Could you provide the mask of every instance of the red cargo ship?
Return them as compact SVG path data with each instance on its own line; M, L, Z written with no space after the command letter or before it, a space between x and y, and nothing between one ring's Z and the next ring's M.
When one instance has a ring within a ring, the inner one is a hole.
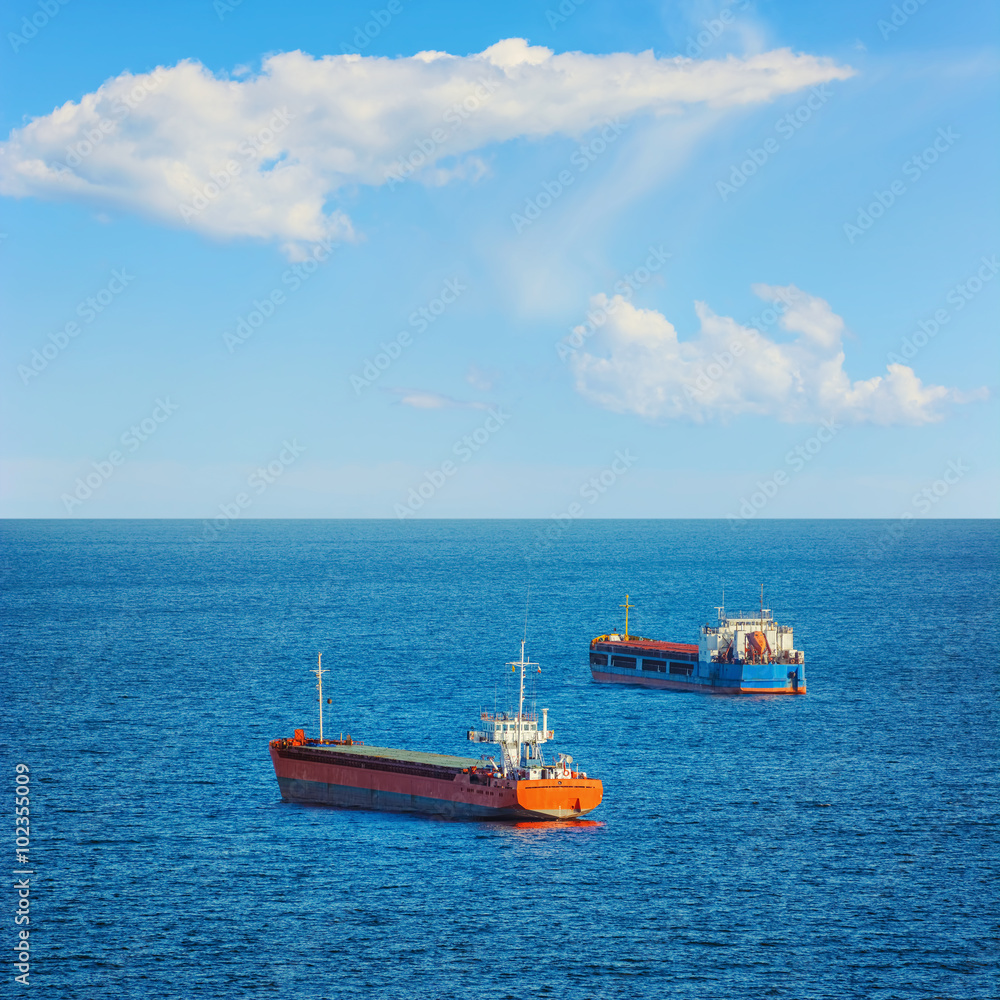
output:
M500 744L500 763L490 757L471 758L364 745L348 737L335 740L322 738L322 659L317 668L320 705L320 738L310 740L300 728L291 739L271 740L270 752L283 801L401 812L413 812L452 818L561 820L574 819L593 811L602 801L603 783L571 768L573 758L559 753L555 762L546 762L539 746L555 736L547 727L547 709L543 709L540 729L537 714L524 711L524 670L536 665L525 659L523 641L520 660L508 665L520 670L520 698L517 712L481 712L482 729L467 732L469 741Z

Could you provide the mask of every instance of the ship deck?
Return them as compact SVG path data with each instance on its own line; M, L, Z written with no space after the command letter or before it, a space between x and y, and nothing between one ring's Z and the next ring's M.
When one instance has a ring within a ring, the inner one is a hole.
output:
M627 639L622 638L617 640L603 639L592 641L593 648L602 650L606 647L625 648L634 649L638 651L645 650L651 650L669 653L679 653L697 656L699 648L697 644L678 643L635 637L631 637Z
M482 765L480 758L469 758L435 753L362 745L356 743L352 745L330 745L308 744L308 749L321 752L354 756L364 756L390 760L405 763L412 763L462 769Z

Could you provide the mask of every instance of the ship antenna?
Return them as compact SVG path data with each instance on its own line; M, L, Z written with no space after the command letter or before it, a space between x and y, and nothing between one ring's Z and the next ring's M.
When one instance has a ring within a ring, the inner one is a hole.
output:
M312 671L317 676L318 682L319 720L319 738L321 745L323 741L323 706L322 683L322 673L328 672L322 668L322 653L318 653L318 666L316 670Z
M530 579L527 586L525 619L524 623L523 640L526 641L526 632L528 616L528 612L530 599ZM522 661L523 659L523 644L522 646Z

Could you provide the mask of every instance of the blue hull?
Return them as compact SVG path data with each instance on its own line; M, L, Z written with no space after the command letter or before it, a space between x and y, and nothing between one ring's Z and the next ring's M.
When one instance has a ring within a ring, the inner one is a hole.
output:
M804 666L776 663L765 664L737 663L716 664L699 661L690 664L690 674L669 674L611 665L591 667L593 680L604 683L618 683L680 691L720 694L806 694Z

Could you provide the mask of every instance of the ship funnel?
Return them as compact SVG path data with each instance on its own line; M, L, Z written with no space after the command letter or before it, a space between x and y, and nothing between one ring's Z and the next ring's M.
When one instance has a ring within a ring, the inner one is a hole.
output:
M542 736L545 740L547 731L547 715L548 709L543 707L542 711L543 717Z

